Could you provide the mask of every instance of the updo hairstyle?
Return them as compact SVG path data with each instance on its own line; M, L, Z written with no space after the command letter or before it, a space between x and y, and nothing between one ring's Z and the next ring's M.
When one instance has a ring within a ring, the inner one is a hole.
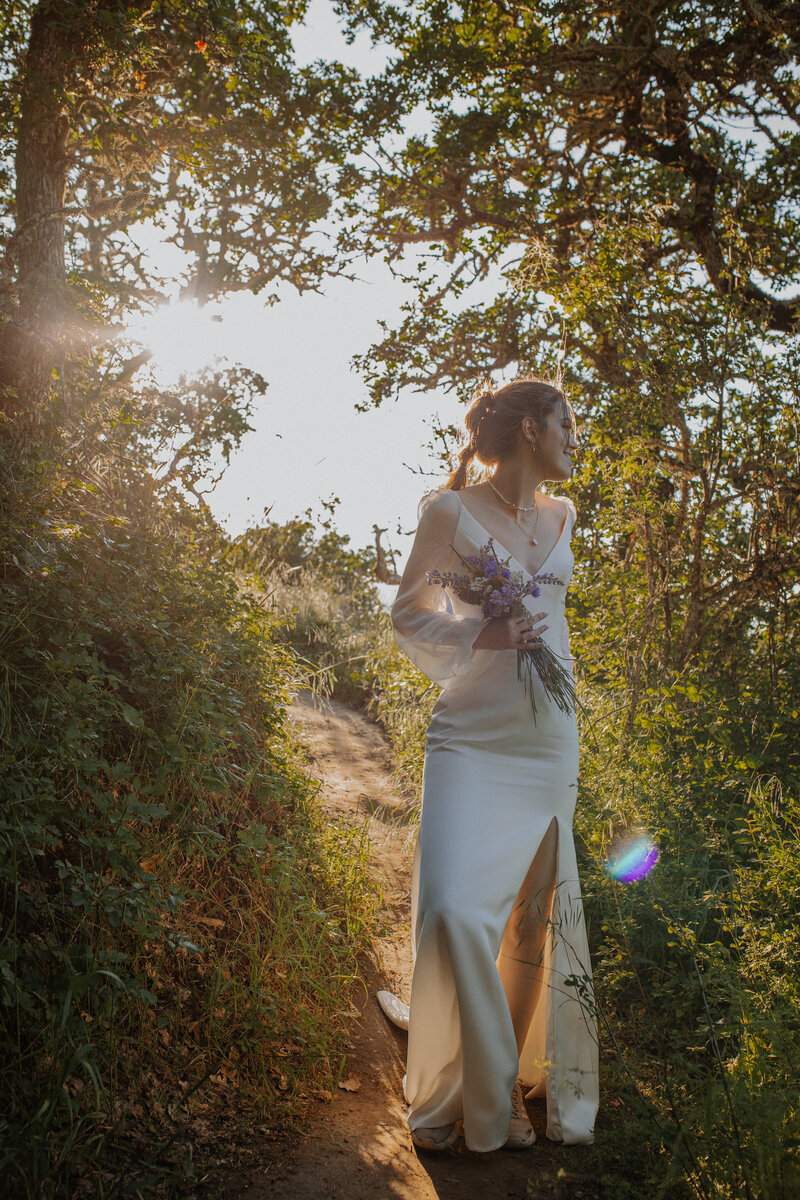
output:
M563 392L553 384L540 380L518 380L507 384L495 392L488 388L477 396L466 415L465 422L470 438L459 454L459 464L448 481L448 488L459 491L466 485L468 465L474 456L486 465L495 465L513 453L516 447L518 434L523 418L528 417L533 419L539 430L543 429L549 415L567 403Z

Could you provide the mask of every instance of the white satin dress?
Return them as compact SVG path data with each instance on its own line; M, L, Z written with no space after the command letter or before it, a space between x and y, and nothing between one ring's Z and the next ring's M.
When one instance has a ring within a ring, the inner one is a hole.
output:
M598 1051L589 956L572 831L578 776L578 737L574 713L566 715L546 699L535 673L537 722L517 675L516 651L473 650L473 644L485 623L479 609L426 582L427 570L464 570L455 553L473 554L490 536L454 491L442 487L422 499L418 529L392 612L396 641L414 663L442 689L427 732L421 823L414 860L412 930L415 957L410 1006L406 1092L410 1128L443 1126L463 1118L466 1144L476 1152L502 1147L508 1135L512 1089L520 1076L527 1091L547 1096L547 1137L567 1143L591 1143L598 1104ZM569 543L576 513L571 501L561 498L565 508L559 540L539 571L555 574L565 586L543 585L540 596L523 601L531 613L548 613L544 640L570 663L564 599L574 562ZM533 1012L525 999L534 995L538 979L543 982ZM510 567L529 575L513 556ZM507 554L495 537L494 545L503 558Z

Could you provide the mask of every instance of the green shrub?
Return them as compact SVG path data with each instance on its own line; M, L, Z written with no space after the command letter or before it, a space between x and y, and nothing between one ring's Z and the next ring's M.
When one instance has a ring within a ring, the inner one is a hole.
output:
M800 884L796 855L800 800L776 778L757 775L752 766L765 758L763 745L749 738L766 709L748 713L742 697L712 690L707 672L651 697L636 722L631 740L620 746L614 719L615 698L583 691L593 710L592 722L583 721L582 790L575 822L606 1061L607 1088L626 1096L644 1143L660 1138L661 1154L651 1164L650 1186L666 1196L699 1195L785 1200L798 1193L800 1126L795 1047L799 1038L797 933L791 915ZM649 876L636 884L617 884L604 871L606 848L615 826L645 827L658 841L662 858ZM619 1134L600 1123L598 1150ZM779 763L790 778L795 768L788 754Z
M234 1103L239 1117L257 1109L268 1121L283 1120L312 1088L330 1088L350 1007L350 992L374 910L361 837L322 825L285 722L286 702L297 671L262 604L243 593L220 534L206 517L175 500L156 504L121 486L113 496L87 487L71 472L40 461L6 479L2 520L0 619L3 804L0 816L0 996L2 1168L14 1194L45 1198L93 1188L106 1195L130 1171L143 1189L190 1169L197 1124Z

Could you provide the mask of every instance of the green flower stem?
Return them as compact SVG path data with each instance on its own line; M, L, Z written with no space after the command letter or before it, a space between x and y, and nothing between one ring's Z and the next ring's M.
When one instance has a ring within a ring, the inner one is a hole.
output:
M535 722L536 714L535 691L533 685L533 671L535 670L544 687L545 694L565 715L575 711L576 697L573 678L553 651L544 642L535 648L517 651L517 677L523 684L530 701L532 714Z

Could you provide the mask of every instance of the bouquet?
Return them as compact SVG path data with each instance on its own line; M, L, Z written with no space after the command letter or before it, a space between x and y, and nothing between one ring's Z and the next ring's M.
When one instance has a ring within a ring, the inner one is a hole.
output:
M433 570L426 573L427 584L450 589L463 602L479 606L484 617L521 616L527 614L522 602L526 596L539 597L541 584L565 585L553 574L536 575L524 582L522 572L509 569L510 556L504 560L498 555L491 539L477 554L464 556L454 550L466 569L463 574ZM540 639L528 648L517 650L517 674L530 700L533 719L537 719L532 673L535 669L547 696L564 714L574 711L576 699L573 679L556 654Z

